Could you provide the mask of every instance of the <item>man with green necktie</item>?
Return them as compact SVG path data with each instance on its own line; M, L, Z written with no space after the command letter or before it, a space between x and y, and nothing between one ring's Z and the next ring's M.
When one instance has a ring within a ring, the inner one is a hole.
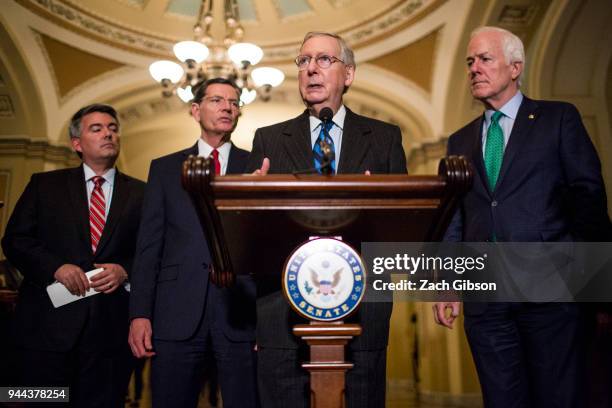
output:
M449 137L448 155L467 155L475 170L473 186L463 199L444 237L449 241L483 242L592 241L601 240L609 225L606 200L599 159L575 107L569 103L532 100L521 94L520 87L525 61L524 47L520 39L509 31L494 27L482 27L472 33L467 52L468 75L472 96L483 104L485 113ZM468 303L464 303L465 329L479 376L485 407L578 407L581 403L579 380L581 364L584 360L581 346L581 321L579 305L564 303ZM457 301L434 304L434 316L437 323L451 328L461 306Z

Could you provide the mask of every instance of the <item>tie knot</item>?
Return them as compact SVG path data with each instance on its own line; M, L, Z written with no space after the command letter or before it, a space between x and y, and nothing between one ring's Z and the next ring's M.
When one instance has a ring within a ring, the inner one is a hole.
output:
M497 123L502 116L503 116L503 113L499 111L495 111L492 116L492 122Z
M212 150L211 154L215 160L218 160L219 152L216 148Z
M90 179L93 181L95 187L100 187L105 181L105 179L101 176L95 176Z
M323 129L323 127L325 127L325 131L328 132L332 129L334 124L332 120L329 121L325 123L321 122L321 132Z

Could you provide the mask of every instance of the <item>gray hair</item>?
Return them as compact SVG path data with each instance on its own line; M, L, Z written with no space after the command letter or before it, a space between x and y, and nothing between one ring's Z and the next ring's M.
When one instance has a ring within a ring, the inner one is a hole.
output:
M69 126L69 138L79 138L81 134L81 126L82 118L87 115L91 113L98 112L105 113L109 115L116 121L118 126L120 125L117 112L112 106L103 104L96 103L84 107L78 110L72 117Z
M311 31L306 34L304 38L301 46L303 46L305 42L312 38L317 37L330 37L336 39L340 48L340 59L348 66L352 66L356 69L356 65L353 51L348 45L343 38L338 35L332 33Z
M502 39L502 49L507 64L510 64L514 62L521 62L525 66L525 52L523 43L519 37L507 30L502 28L491 26L483 26L472 31L470 39L479 34L484 33L497 33L501 35ZM518 85L521 86L522 71L518 78Z

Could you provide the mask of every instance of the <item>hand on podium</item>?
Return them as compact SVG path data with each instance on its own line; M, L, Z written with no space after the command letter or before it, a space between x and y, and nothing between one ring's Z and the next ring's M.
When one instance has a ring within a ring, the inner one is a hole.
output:
M260 169L255 170L252 174L253 175L267 175L270 167L270 161L268 158L264 158L262 162L262 165Z

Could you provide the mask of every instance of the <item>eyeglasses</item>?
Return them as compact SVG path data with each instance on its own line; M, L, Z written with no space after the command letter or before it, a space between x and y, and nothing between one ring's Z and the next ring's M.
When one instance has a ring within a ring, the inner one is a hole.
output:
M229 103L232 108L235 109L239 109L242 105L243 107L243 102L239 100L235 99L228 99L218 96L212 96L210 97L205 97L204 100L208 102L215 107L227 106L226 105L226 103Z
M325 69L329 68L334 62L339 62L343 63L345 62L336 57L327 55L321 55L314 58L315 61L318 67ZM300 55L295 59L295 63L300 71L307 69L313 57L305 55Z

